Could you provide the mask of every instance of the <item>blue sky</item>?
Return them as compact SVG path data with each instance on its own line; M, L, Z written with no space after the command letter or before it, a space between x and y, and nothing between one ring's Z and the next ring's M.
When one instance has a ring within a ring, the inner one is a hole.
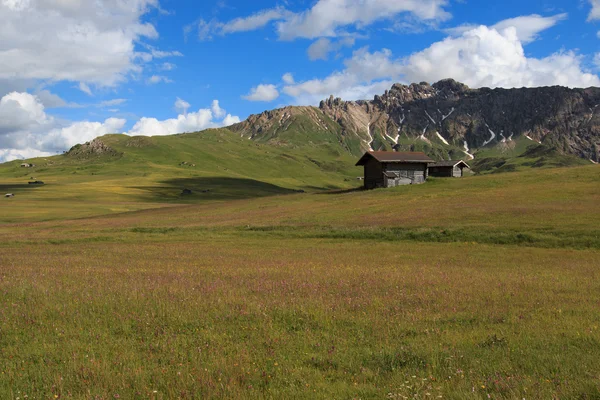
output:
M308 0L258 1L226 0L105 0L93 2L85 0L0 0L0 61L0 154L0 161L59 152L109 132L146 135L166 135L232 124L251 114L286 105L313 104L332 94L348 100L371 98L397 82L406 83L454 78L474 87L530 87L561 84L572 87L600 86L600 0L495 1L471 0Z

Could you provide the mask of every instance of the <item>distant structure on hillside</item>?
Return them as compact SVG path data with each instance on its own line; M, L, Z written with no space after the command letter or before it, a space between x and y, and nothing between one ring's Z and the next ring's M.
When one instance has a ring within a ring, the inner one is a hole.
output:
M469 165L465 162L461 160L456 160L452 161L441 161L434 164L429 165L429 175L436 177L453 177L460 178L464 176L464 169L471 169Z
M35 164L23 163L21 165L22 168L31 168L35 167Z
M364 189L387 188L405 185L418 184L425 183L429 176L444 177L462 177L464 168L470 169L469 165L462 160L454 161L446 161L436 162L432 159L422 152L399 152L377 151L369 151L358 161L357 166L364 166Z
M364 166L364 188L371 189L382 187L388 188L397 186L415 184L421 184L425 182L428 176L428 165L436 163L424 153L420 152L401 152L369 151L358 161L357 166Z
M13 198L14 196L14 194L10 193L8 194L7 195L6 193L5 198Z

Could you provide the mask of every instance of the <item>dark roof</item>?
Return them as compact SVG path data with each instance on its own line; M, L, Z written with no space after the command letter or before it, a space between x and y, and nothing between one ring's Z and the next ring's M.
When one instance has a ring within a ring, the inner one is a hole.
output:
M399 152L377 151L372 151L365 153L362 158L358 161L357 166L365 165L370 156L380 162L391 163L434 163L435 161L428 157L425 153L421 152Z
M429 168L444 167L454 167L460 164L461 164L465 165L463 166L470 169L471 167L465 162L461 160L451 160L447 161L442 161L436 162L428 167L431 167Z

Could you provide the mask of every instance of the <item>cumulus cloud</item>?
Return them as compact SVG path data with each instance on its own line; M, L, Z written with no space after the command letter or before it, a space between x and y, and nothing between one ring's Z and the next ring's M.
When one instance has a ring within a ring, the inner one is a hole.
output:
M585 71L581 64L582 58L572 51L559 52L544 58L527 58L515 27L511 27L501 31L483 26L466 32L458 38L448 38L440 42L435 43L427 49L412 55L402 62L403 74L408 81L436 81L448 77L452 77L473 87L530 87L552 85L560 85L572 87L586 87L600 84L598 76Z
M369 98L389 88L393 82L400 81L406 83L426 81L433 82L450 77L465 83L472 87L531 87L553 85L559 85L571 87L587 87L600 85L600 77L585 70L582 65L583 57L572 51L562 51L543 58L531 58L526 56L516 28L511 26L501 31L484 26L480 26L467 31L458 37L449 37L433 44L428 48L404 58L394 58L392 52L386 49L370 53L367 48L355 51L352 57L344 61L345 69L334 73L323 79L317 79L286 85L283 89L284 93L294 98L297 104L314 104L331 94L350 100Z
M97 137L112 133L120 133L127 121L119 118L109 118L102 122L90 122L86 121L73 123L65 127L53 129L36 140L36 144L43 149L51 149L55 151L59 151L63 149L68 149L77 144L90 141Z
M322 37L335 37L348 28L362 29L378 21L388 19L398 20L404 14L421 21L443 21L448 19L452 16L443 8L450 2L446 0L318 0L312 8L299 13L292 12L281 7L263 10L247 17L237 18L225 23L214 20L208 21L202 19L184 29L186 34L196 29L200 40L210 40L216 35L223 35L238 32L250 31L263 28L270 23L275 22L278 35L282 40L292 40L298 38L316 39Z
M507 28L512 27L516 29L518 39L524 44L527 44L537 39L540 32L544 31L554 26L559 22L567 19L568 14L564 13L548 17L545 17L535 14L507 19L499 22L490 27L500 32ZM478 27L478 25L469 24L445 30L452 35L456 36L460 36L469 31Z
M218 118L222 118L226 116L226 111L220 107L219 101L214 99L211 106L211 110L215 118L220 119Z
M163 136L189 132L195 132L210 128L225 127L240 122L239 117L227 114L225 110L220 107L218 100L214 100L210 108L200 109L196 112L192 112L180 114L175 118L164 120L159 120L155 118L149 118L145 117L140 119L127 134L133 136ZM181 101L179 98L175 105L177 109L177 103ZM183 102L188 106L188 102Z
M6 95L0 99L0 135L9 133L20 130L34 130L38 127L47 125L51 122L44 111L44 106L38 98L28 93L23 93L13 92Z
M79 82L101 86L113 86L122 81L126 80L129 74L139 73L141 69L135 49L135 44L142 38L155 38L159 36L153 25L142 21L142 17L152 8L158 6L158 0L99 0L95 1L33 0L3 0L0 4L0 35L0 60L0 79L26 79Z
M110 118L102 122L87 122L87 121L72 123L58 120L52 116L46 114L44 105L38 96L27 93L13 92L3 96L0 100L0 161L8 161L13 159L47 155L67 149L78 143L89 141L96 137L110 133L118 133L127 122L122 119Z
M16 159L46 156L67 150L76 144L90 141L97 137L112 133L122 133L127 122L124 118L109 118L102 122L81 121L77 122L61 121L46 113L44 106L38 97L29 93L11 92L0 99L0 162L10 161ZM141 118L127 134L149 136L168 135L201 130L209 128L223 127L241 122L239 117L229 114L222 108L217 100L213 101L210 108L202 109L188 114L189 103L178 98L174 107L183 113L174 118L161 121L155 118ZM120 103L123 99L115 99L114 104Z
M590 0L590 4L592 5L592 9L590 12L588 19L589 21L598 20L600 19L600 0Z
M53 153L51 153L29 148L23 149L0 149L0 162L6 162L16 160L27 159L41 157L45 157L53 155Z
M279 92L276 86L272 84L261 84L256 87L252 88L249 94L245 96L241 96L245 99L249 101L262 102L269 102L274 100L279 97Z

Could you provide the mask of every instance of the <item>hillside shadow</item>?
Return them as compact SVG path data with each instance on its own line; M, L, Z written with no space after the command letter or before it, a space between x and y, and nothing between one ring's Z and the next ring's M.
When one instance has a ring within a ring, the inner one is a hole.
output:
M195 202L202 200L220 200L243 199L298 193L298 191L285 188L265 182L249 179L221 177L196 177L194 178L180 178L161 181L158 186L133 186L132 188L145 191L148 195L142 196L143 200L160 201Z
M329 190L325 192L317 193L319 195L332 195L347 194L352 193L365 191L364 187L360 186L362 187L358 187L349 189L341 189Z
M41 185L18 184L0 184L0 195L2 195L10 193L18 193L27 190L35 189L41 187Z

